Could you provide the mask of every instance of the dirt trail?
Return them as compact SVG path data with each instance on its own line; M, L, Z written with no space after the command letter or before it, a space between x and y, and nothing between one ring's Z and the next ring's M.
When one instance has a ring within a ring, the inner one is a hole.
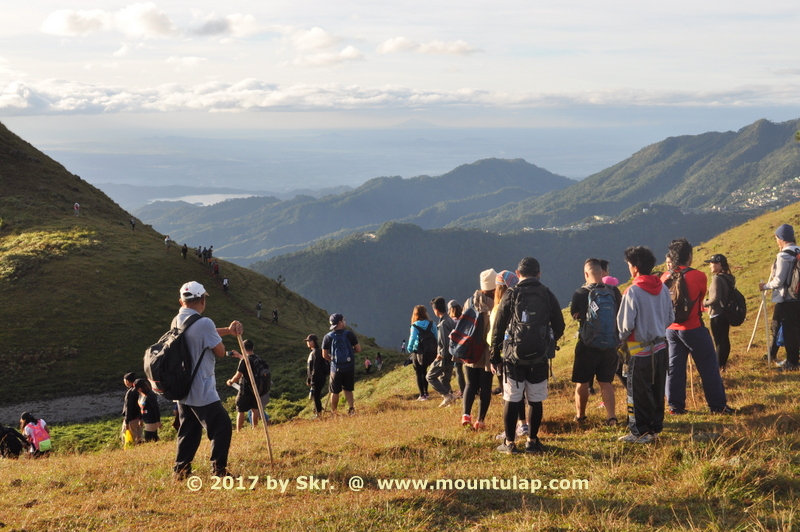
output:
M12 405L0 406L0 423L16 427L19 423L20 413L29 412L38 417L43 419L48 423L55 423L78 422L109 415L120 415L125 391L121 390L117 392L112 392L101 394L76 396L40 401L31 401Z

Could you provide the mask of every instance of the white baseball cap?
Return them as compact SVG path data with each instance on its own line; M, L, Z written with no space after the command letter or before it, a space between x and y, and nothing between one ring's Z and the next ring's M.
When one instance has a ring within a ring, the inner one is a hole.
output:
M200 298L202 296L209 296L202 284L195 281L185 283L181 288L180 291L181 300L186 301L192 299Z

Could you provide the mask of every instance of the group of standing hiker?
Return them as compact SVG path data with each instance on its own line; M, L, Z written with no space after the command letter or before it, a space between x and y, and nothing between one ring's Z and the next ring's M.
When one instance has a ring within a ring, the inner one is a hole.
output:
M622 294L608 273L608 262L591 257L584 262L584 283L573 295L569 314L580 323L571 379L575 384L575 422L585 423L590 384L596 379L600 388L608 426L617 426L613 381L616 374L626 388L628 433L618 439L626 443L645 443L654 441L663 428L665 412L675 415L686 414L687 362L690 354L699 373L709 411L716 414L733 414L737 411L729 406L721 375L728 365L730 352L729 329L744 321L744 299L737 289L726 256L717 253L705 260L712 278L709 288L707 274L691 267L694 261L693 248L685 238L669 242L668 269L660 275L654 274L655 256L647 247L630 247L623 252L632 283ZM504 428L498 452L519 453L516 443L517 436L528 436L524 451L537 454L545 449L537 435L543 418L543 403L548 394L549 363L566 328L557 297L541 282L542 271L536 258L525 257L514 272L489 269L480 273L480 288L463 304L464 314L453 319L447 312L458 305L454 300L445 306L443 297L434 298L430 303L439 324L433 322L422 304L413 308L408 346L419 392L418 400L427 400L429 384L443 397L439 407L447 407L460 397L449 387L453 368L463 364L466 376L460 424L482 430L491 400L492 375L499 375L502 383ZM772 327L774 339L781 330L788 357L778 364L785 371L796 370L800 337L800 305L790 286L800 291L800 272L792 282L791 273L798 271L793 227L785 224L776 229L775 237L779 250L769 281L758 288L772 291L775 308ZM707 310L711 331L705 327L703 316ZM773 339L772 356L776 355L778 342ZM476 397L478 401L477 415L472 414Z

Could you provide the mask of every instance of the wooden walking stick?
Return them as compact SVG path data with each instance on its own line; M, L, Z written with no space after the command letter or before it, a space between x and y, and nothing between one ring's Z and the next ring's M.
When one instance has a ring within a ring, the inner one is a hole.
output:
M764 311L765 337L765 344L767 351L767 361L768 367L771 367L772 363L769 333L769 328L767 316L767 307L766 292L762 290L762 302L764 306Z
M689 374L690 382L690 388L693 407L697 411L697 406L695 394L694 389L693 375L694 371L693 364L690 356L687 360L688 366L687 370Z
M752 333L747 348L748 352L752 346L759 324L760 317L765 304L763 296L756 316Z
M259 395L254 376L247 352L244 346L243 340L241 335L237 335L237 337L240 348L245 364L256 401L263 426L269 453L270 465L274 467L273 457L270 439L268 431L268 424L264 414L264 410L260 395Z

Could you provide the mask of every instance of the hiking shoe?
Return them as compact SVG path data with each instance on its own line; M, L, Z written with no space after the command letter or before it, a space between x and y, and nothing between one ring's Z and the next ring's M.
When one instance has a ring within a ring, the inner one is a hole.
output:
M473 427L476 431L485 429L485 423L481 421L476 421L473 425Z
M670 407L668 412L672 415L683 415L687 413L686 409L682 409Z
M775 362L776 366L780 367L784 367L788 360L784 359L785 360L780 360Z
M517 454L521 452L516 446L515 442L505 442L505 441L495 449L499 452L507 454Z
M536 454L540 454L545 452L545 449L538 437L536 437L533 439L528 441L525 448L525 453Z
M618 424L618 420L616 417L607 418L604 422L605 425L609 427L616 427Z
M625 443L649 443L655 441L656 437L653 433L647 433L643 435L638 436L631 433L621 437L617 440Z
M355 407L350 407L348 411L348 416L353 416L357 413L356 412L354 408Z
M575 417L575 422L579 423L580 424L584 423L587 421L587 417L585 415L580 417L576 416Z
M445 407L451 405L455 400L455 398L452 393L450 393L444 396L442 402L437 406L441 407Z
M517 426L516 432L517 436L519 436L528 435L529 431L529 426L525 423L522 424Z
M453 392L455 399L461 399L462 397L462 393L460 390L458 391Z
M796 371L800 370L800 365L791 363L792 362L785 361L785 363L781 366L781 370L784 371Z
M461 422L462 426L472 426L471 415L467 414L463 414L462 417Z
M501 387L496 387L492 392L493 395L499 395L503 393L503 391Z
M732 415L738 413L738 411L737 410L726 405L722 410L714 411L712 411L713 414Z
M420 395L417 400L418 401L426 401L428 400L428 396L426 395Z
M192 471L191 466L187 468L173 471L173 478L178 481L184 481L188 479L188 478L192 476Z

